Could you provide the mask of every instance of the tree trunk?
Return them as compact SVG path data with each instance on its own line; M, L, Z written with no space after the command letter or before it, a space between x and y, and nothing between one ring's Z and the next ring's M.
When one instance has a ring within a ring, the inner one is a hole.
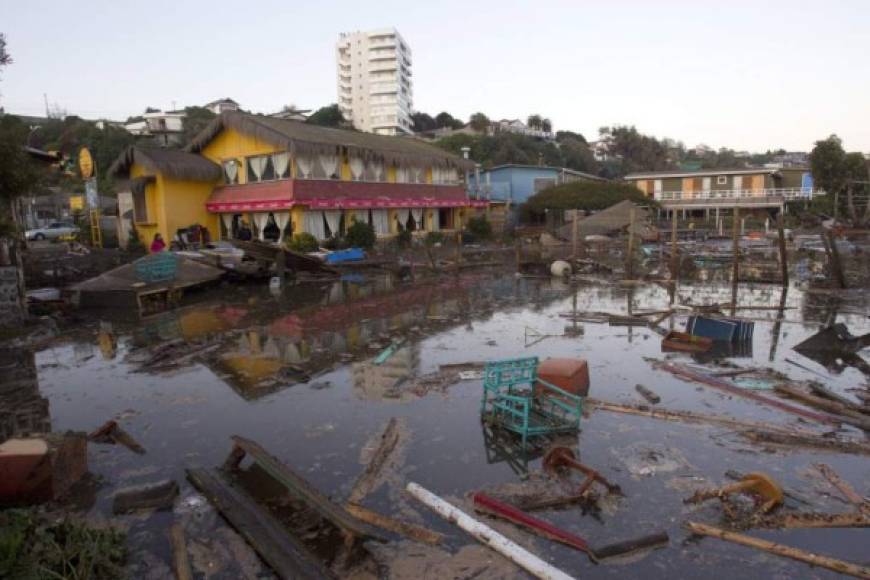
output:
M846 187L847 205L849 216L853 226L857 226L858 222L857 210L855 206L854 199L854 189L852 185Z

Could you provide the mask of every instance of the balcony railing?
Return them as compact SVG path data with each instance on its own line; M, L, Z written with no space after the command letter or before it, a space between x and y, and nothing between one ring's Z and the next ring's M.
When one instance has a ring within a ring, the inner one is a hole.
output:
M687 192L681 191L659 192L654 193L654 198L658 201L707 201L748 200L770 198L779 198L787 200L808 200L815 196L824 194L824 192L811 188L796 187L790 188L748 189L724 190L708 190Z

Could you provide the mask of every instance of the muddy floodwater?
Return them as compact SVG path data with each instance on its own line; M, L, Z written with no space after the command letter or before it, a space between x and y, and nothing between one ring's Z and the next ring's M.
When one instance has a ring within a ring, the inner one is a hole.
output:
M589 311L619 313L668 309L672 299L666 287L651 284L630 288L591 279L574 284L546 278L523 278L497 271L405 283L383 275L352 275L341 281L293 285L275 294L260 286L222 286L194 296L197 303L136 323L105 319L62 330L60 337L35 354L38 395L47 399L51 429L91 431L113 417L148 451L140 456L119 445L89 445L90 491L76 500L91 519L109 521L128 530L130 578L168 578L171 558L166 532L173 520L183 521L196 575L209 578L270 577L269 570L185 479L185 468L219 466L230 450L232 434L251 438L335 500L344 501L365 464L366 444L392 416L402 418L407 440L391 473L362 503L368 507L447 535L441 552L399 539L376 550L387 577L442 578L526 577L523 573L401 492L411 480L470 511L467 492L521 482L541 468L540 456L524 457L492 439L480 421L481 380L425 381L445 365L530 356L587 358L591 380L590 397L617 403L643 403L634 387L641 383L661 396L660 408L693 411L799 427L815 427L790 414L655 370L648 359L675 361L713 370L711 362L662 352L660 334L649 328L574 321L560 314ZM870 456L799 450L773 450L740 438L731 428L670 422L597 410L588 412L574 443L583 461L620 485L626 497L606 502L599 513L584 515L578 507L535 513L598 546L665 529L671 538L667 548L595 565L582 553L484 516L479 517L574 577L655 578L702 578L727 573L745 578L834 577L831 572L711 538L691 538L681 524L689 520L719 525L723 514L717 500L694 506L682 502L697 488L727 483L726 470L766 472L808 504L785 504L802 511L845 512L852 508L812 467L826 462L863 495L870 495ZM854 335L870 332L868 302L861 294L845 299L765 284L739 286L740 305L786 306L785 310L738 311L755 322L752 345L722 359L741 367L770 367L795 380L817 380L844 396L866 384L866 376L846 360L816 361L791 349L832 320L845 323ZM749 534L856 563L870 563L866 529L805 529L801 530L749 530ZM118 487L174 478L182 487L174 511L112 517L111 496ZM713 282L680 284L676 304L728 303L731 298L730 284ZM381 366L368 363L394 340L401 345ZM682 331L687 316L678 314L661 324Z

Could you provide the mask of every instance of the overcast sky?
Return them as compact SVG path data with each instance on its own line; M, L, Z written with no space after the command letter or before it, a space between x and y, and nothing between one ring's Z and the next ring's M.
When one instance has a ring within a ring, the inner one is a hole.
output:
M396 26L413 51L414 109L435 114L443 109L464 119L479 110L494 118L523 118L535 112L551 118L556 129L576 130L594 140L601 125L632 124L644 133L681 140L691 147L699 143L754 151L780 147L808 151L815 140L837 132L848 149L870 152L870 0L788 1L623 0L510 2L465 0L336 2L148 0L79 1L1 0L0 26L15 62L1 74L0 103L9 113L44 114L44 96L72 114L121 120L148 107L169 108L203 103L228 95L255 112L272 112L289 103L311 109L336 101L335 44L340 32Z

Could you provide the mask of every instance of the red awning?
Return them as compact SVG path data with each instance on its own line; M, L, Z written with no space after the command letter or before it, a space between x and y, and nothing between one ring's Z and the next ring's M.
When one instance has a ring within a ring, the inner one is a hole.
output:
M292 208L295 204L317 209L345 209L424 207L485 207L489 204L484 200L469 200L462 186L422 184L353 182L333 180L280 180L253 184L223 186L215 189L206 205L207 209L212 212L268 211Z

